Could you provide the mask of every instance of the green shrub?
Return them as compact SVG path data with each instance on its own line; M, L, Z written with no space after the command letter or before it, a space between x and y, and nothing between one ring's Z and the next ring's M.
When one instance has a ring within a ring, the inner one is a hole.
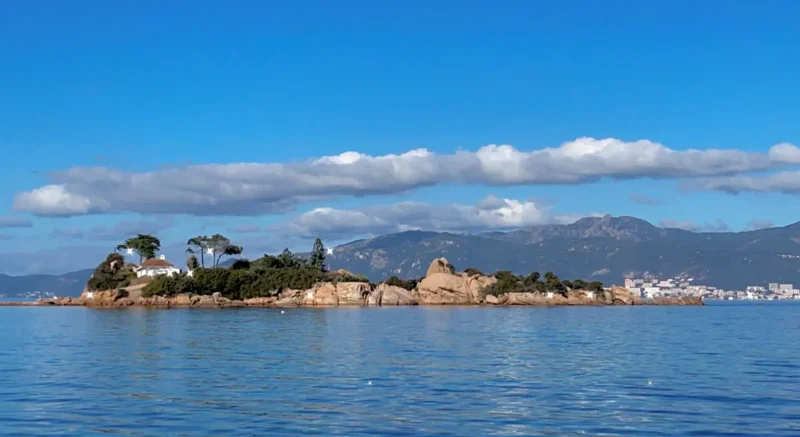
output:
M348 274L327 274L323 276L324 280L334 283L334 284L344 282L355 282L368 283L369 281L365 276Z
M196 269L200 267L200 264L197 258L194 254L191 254L187 259L187 266L188 270L192 270Z
M489 295L489 294L499 296L514 292L521 292L526 291L525 285L521 279L509 271L497 271L493 276L497 279L496 283L484 290L484 294Z
M196 286L196 293L203 295L210 295L216 292L221 292L225 289L230 271L226 269L210 268L201 268L194 271L193 275Z
M195 293L196 284L193 278L183 275L178 275L168 276L158 276L154 279L142 289L142 297L149 297L157 295L168 297L183 293Z
M256 280L256 274L249 270L232 270L228 276L224 287L222 290L218 290L223 296L230 299L239 300L249 297L257 297L255 296L251 296L251 289Z
M472 276L478 275L480 276L484 276L484 273L480 270L476 268L472 267L471 267L464 270L464 273L471 277Z
M129 267L125 265L124 258L119 254L113 253L108 255L106 259L97 266L92 276L87 283L87 287L89 291L106 290L110 290L128 286L135 275Z
M390 286L403 287L403 282L399 277L395 276L392 276L386 280L385 283Z
M387 285L399 287L409 291L411 291L415 289L419 281L418 279L413 279L403 280L396 276L393 276L388 279L385 282Z
M563 281L564 285L572 289L592 291L595 292L603 290L603 283L599 281L586 282L586 281L579 279L572 281Z
M295 255L287 249L285 249L279 256L266 255L252 262L252 267L258 269L284 268L289 269L299 269L307 266L307 261L303 258Z
M230 267L230 270L249 270L251 267L251 263L249 260L245 259L236 259Z

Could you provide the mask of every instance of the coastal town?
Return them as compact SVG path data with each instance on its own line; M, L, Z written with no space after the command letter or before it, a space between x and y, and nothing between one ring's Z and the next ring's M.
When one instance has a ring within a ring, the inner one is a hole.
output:
M770 283L766 286L751 285L742 290L726 290L717 287L695 283L695 278L678 276L673 278L661 279L653 277L643 278L625 278L624 286L634 295L643 298L666 297L696 297L708 300L791 300L800 299L800 290L790 283Z

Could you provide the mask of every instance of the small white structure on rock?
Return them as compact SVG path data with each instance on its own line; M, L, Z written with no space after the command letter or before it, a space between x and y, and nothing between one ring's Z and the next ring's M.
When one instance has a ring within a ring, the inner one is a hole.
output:
M164 275L170 275L181 272L181 270L177 268L166 260L166 256L162 255L157 259L150 259L146 260L139 266L134 269L138 278L147 276L152 277Z

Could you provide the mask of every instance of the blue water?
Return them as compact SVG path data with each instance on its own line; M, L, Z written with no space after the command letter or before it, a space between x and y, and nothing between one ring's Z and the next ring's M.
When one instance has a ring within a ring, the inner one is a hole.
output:
M800 305L779 303L683 307L535 308L433 308L303 309L179 310L94 310L83 308L0 308L0 436L42 435L247 436L300 434L317 435L554 435L708 436L719 435L800 435Z

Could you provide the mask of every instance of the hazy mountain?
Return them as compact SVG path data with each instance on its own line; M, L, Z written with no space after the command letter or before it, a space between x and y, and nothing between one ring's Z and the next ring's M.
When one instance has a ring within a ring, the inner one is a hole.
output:
M504 269L520 273L553 271L564 279L584 279L599 280L608 284L621 283L626 275L669 277L685 275L695 278L695 282L732 289L775 282L800 284L800 222L784 227L741 232L699 233L676 229L659 228L639 218L605 216L584 218L572 224L539 226L508 232L493 232L474 235L415 231L397 233L338 246L327 259L330 268L347 270L367 275L372 281L380 281L392 275L408 278L423 276L431 260L436 257L444 256L460 270L474 266L486 272ZM14 297L33 291L50 292L60 296L78 296L93 271L88 269L63 275L0 276L0 296Z
M785 282L800 283L800 223L784 227L745 232L699 233L676 229L660 228L636 217L587 217L569 225L545 225L503 233L497 232L470 235L424 232L406 232L358 241L337 247L333 256L327 257L330 268L341 268L366 274L373 280L380 280L392 275L404 277L420 277L434 257L444 256L459 269L474 267L489 272L501 269L509 269L519 273L552 271L564 278L578 278L600 280L606 283L621 283L625 276L650 274L660 277L686 275L695 278L695 282L729 288L736 288L770 282Z
M36 275L12 276L0 274L0 297L11 298L23 297L32 293L49 293L58 296L67 296L76 297L80 295L86 283L94 269L86 269L61 275Z

